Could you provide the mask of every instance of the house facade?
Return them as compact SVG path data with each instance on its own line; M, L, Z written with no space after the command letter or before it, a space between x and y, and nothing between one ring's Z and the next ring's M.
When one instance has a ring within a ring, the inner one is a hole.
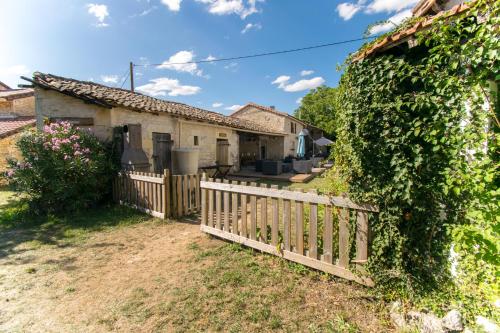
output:
M251 141L242 148L242 153L248 152L253 153L257 153L258 159L281 159L288 156L296 157L297 142L299 133L306 128L310 136L306 138L308 149L312 155L312 140L318 140L323 134L322 130L284 112L277 110L273 107L264 106L253 103L249 103L238 110L231 114L231 117L248 120L263 125L271 126L276 131L284 134L282 139L269 141L265 140L257 141Z
M230 165L234 171L239 170L242 163L252 163L260 159L280 160L289 155L295 156L298 135L304 128L308 128L314 136L321 137L322 131L282 112L253 104L249 104L231 116L227 116L180 103L158 99L127 90L109 87L92 82L82 81L36 72L32 79L24 78L33 84L35 97L36 123L40 130L46 122L66 121L91 131L103 141L118 140L123 143L122 150L122 166L140 171L162 172L165 167L176 173L185 173L175 165L190 163L182 160L183 156L194 154L197 162L194 169L216 165Z
M31 89L14 89L5 84L0 81L0 174L7 170L7 159L20 159L20 153L15 144L22 130L35 124L35 112L34 91Z
M273 128L257 123L227 116L193 107L185 104L161 100L126 90L107 87L99 84L71 79L43 73L34 73L33 79L28 79L34 85L36 110L36 125L41 129L45 122L68 121L77 126L88 129L103 141L112 140L117 134L124 137L125 147L136 149L136 153L129 155L138 160L126 161L122 160L122 164L129 164L138 170L161 172L163 168L172 169L177 151L194 151L198 156L198 168L217 164L230 165L237 171L240 166L240 137L257 136L268 141L278 141L285 135ZM130 139L138 142L127 142ZM134 167L141 164L142 168Z

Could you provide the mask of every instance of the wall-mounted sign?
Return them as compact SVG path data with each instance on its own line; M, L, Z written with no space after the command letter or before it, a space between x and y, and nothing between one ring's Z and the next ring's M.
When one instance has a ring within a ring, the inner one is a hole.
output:
M227 133L222 132L218 132L218 137L221 138L227 138Z

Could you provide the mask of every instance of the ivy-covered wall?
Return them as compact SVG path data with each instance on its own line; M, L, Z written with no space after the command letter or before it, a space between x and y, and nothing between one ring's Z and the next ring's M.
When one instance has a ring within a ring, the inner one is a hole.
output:
M494 303L498 299L500 198L498 166L499 130L497 96L493 88L500 79L500 1L477 1L470 10L457 17L445 17L435 23L431 29L418 35L419 46L397 55L387 54L347 63L338 89L337 135L334 157L341 174L348 182L351 196L376 202L381 208L380 218L373 226L372 254L369 267L379 286L395 297L402 296L438 311L457 307L465 312L467 320L472 321L474 315L485 315L498 321L500 313ZM450 260L451 247L455 260Z

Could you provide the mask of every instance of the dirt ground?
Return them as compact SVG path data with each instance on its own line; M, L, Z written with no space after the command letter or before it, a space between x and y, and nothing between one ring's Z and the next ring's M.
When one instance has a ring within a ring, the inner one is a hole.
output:
M90 233L88 237L76 242L57 240L48 245L25 237L22 230L5 231L0 236L1 247L0 254L0 332L102 332L109 331L132 332L211 331L285 331L376 332L389 331L386 316L379 303L367 297L365 289L352 284L332 280L319 273L304 273L304 268L286 263L280 259L240 248L200 233L198 224L177 222L165 223L153 219L139 224Z

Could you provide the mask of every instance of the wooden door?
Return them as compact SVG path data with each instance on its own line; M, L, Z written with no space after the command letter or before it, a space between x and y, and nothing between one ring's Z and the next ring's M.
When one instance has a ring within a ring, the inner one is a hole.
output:
M155 173L163 173L163 169L167 169L171 170L171 159L172 153L171 153L173 142L169 133L154 133L152 138L153 142L153 164Z
M229 144L228 140L222 139L217 139L216 158L216 163L220 165L228 165L229 163Z

